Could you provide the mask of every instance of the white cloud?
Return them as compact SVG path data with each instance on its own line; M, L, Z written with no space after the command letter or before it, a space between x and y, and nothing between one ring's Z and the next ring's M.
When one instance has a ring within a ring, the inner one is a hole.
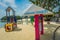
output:
M11 4L15 4L15 0L4 0L4 2L9 2Z
M1 2L0 1L0 6L8 7L7 6L7 5Z
M15 0L1 0L3 1L0 0L0 5L4 7L10 6L14 8L18 8L17 7L15 3ZM8 5L7 6L7 4L8 4Z

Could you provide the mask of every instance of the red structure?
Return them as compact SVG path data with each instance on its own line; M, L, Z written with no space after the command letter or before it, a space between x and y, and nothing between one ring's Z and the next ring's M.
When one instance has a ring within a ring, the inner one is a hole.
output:
M40 16L39 20L41 21L38 23L42 23L38 26L40 27L40 32L43 36L44 32L43 23L43 14L40 14L39 18Z
M40 40L39 28L39 15L36 15L34 16L35 20L35 40Z
M43 34L44 34L43 25L43 14L38 15L37 13L34 17L35 19L35 40L40 40L40 35Z

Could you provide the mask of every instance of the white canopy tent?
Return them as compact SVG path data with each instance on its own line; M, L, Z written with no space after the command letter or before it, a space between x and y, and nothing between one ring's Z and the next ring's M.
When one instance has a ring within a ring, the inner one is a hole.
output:
M25 10L24 15L25 16L34 16L36 14L49 14L47 13L51 14L53 13L40 7L33 4L32 4Z

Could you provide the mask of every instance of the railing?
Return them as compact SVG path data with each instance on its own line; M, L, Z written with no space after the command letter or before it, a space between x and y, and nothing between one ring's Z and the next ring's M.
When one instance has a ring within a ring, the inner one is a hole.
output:
M53 40L56 40L56 36L57 38L56 33L57 31L60 27L60 26L58 26L53 33ZM60 39L59 38L59 40L60 40Z

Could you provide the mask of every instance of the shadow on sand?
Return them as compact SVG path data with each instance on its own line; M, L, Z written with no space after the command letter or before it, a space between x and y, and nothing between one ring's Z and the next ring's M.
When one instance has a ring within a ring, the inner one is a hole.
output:
M13 31L22 31L22 28L18 28Z
M41 35L41 40L53 40L53 33L54 31L58 26L57 25L53 25L53 24L47 24L43 26L46 27L47 29L44 30L44 35ZM60 37L58 34L56 34L56 40L60 40L58 37ZM58 33L58 32L57 32Z

